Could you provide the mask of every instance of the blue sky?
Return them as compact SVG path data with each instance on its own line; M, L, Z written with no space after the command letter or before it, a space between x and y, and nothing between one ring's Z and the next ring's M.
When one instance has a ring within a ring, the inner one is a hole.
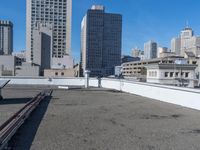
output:
M178 36L181 29L185 27L187 19L189 21L189 25L193 28L196 34L199 35L200 33L200 10L199 12L200 0L73 0L73 12L72 35L72 49L74 58L78 61L80 54L80 25L81 21L87 10L89 8L94 4L101 4L105 6L107 12L118 13L123 14L123 39L122 48L123 54L129 54L131 49L136 46L143 49L143 43L151 39L157 41L160 46L165 46L169 47L171 38ZM26 5L25 0L1 0L0 11L0 19L11 20L14 24L14 50L17 51L25 49L25 35Z

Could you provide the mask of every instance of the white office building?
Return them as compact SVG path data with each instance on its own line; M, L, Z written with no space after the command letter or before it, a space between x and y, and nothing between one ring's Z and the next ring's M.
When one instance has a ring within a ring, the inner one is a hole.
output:
M34 26L39 23L40 24L51 24L53 29L53 42L52 57L58 58L62 58L65 55L71 55L71 27L72 5L72 0L26 0L26 10L27 8L26 17L26 39L27 61L29 62L33 62L34 56L34 43L33 34Z
M181 47L181 38L172 38L171 43L171 51L178 55L180 55Z
M151 40L151 41L146 42L144 45L144 55L145 59L150 59L157 58L157 43Z
M185 52L192 52L195 56L199 56L200 54L200 37L195 36L193 30L191 28L187 27L182 30L179 38L173 38L171 41L171 48L172 52L174 52L178 55L184 56L185 54Z

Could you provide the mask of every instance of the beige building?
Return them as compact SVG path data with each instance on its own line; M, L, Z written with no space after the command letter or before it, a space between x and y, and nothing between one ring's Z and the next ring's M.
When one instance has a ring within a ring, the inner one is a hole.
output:
M71 27L72 7L72 0L26 0L26 40L27 60L28 62L32 62L34 57L33 50L33 40L34 42L33 36L33 32L35 24L39 23L43 24L47 23L53 25L53 44L52 57L61 58L65 55L71 55Z
M123 63L122 66L122 75L125 77L133 77L142 78L146 78L146 74L147 74L145 66L151 64L156 64L163 63L170 64L174 64L176 60L181 60L185 61L190 64L194 64L193 65L197 64L198 59L186 59L182 57L177 57L178 56L174 57L159 58L148 60L137 61L135 63L134 61L132 62Z
M44 76L47 77L78 77L78 71L77 73L76 69L72 68L73 69L48 69L44 70Z
M173 57L177 56L176 53L172 52L163 52L159 54L159 58Z

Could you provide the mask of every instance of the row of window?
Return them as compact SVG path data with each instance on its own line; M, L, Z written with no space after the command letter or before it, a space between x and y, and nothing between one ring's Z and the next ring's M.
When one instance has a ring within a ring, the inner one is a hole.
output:
M169 78L178 77L182 76L180 77L188 78L189 76L189 72L165 72L164 75L164 77ZM149 71L149 77L157 77L158 74L157 71Z
M130 74L128 75L133 74L141 74L141 71L136 72L138 71L124 71L121 73L126 74Z
M41 4L39 3L44 4L56 4L63 5L61 4L66 3L66 0L48 0L50 1L45 0L41 1L42 0L36 0L31 2L33 3L31 4Z
M188 72L165 72L164 75L166 77L171 77L169 78L176 77L181 77L188 78L190 73Z
M149 77L157 77L157 71L149 71Z

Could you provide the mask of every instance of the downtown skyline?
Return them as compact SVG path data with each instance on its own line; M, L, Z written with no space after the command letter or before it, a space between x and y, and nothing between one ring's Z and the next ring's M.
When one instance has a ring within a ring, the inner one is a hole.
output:
M73 0L72 17L72 54L76 61L79 61L80 55L80 39L81 21L86 11L94 4L101 4L105 6L107 10L114 13L118 13L122 14L123 18L122 53L125 54L130 54L131 49L136 46L142 49L145 42L149 40L153 40L157 42L160 46L170 47L170 42L173 37L177 37L182 29L186 26L187 19L190 27L194 30L196 35L200 34L200 21L197 17L200 13L197 8L200 3L198 0L193 0L193 4L188 0L179 1L167 0L164 2L159 2L159 0L142 0L139 2L134 2L130 0L126 0L126 4L123 0L113 1L115 0L84 0L84 2L79 0ZM13 22L14 26L14 51L19 51L25 49L26 23L26 9L25 0L21 0L16 2L9 0L2 0L0 7L0 19L5 20L9 20Z

